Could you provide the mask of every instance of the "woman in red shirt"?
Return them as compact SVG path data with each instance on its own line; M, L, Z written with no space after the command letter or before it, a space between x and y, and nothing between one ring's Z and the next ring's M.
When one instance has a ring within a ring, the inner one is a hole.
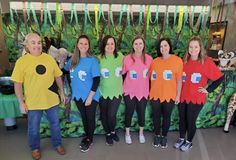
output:
M196 121L199 114L205 102L206 97L208 93L212 91L219 86L223 79L223 75L222 73L210 58L206 56L206 52L204 48L201 40L199 36L195 36L189 40L188 48L183 60L184 61L183 74L182 80L183 80L182 86L182 90L181 94L180 103L178 107L180 120L179 125L180 137L175 144L174 148L180 149L182 151L187 151L192 148L192 140L195 134L196 130ZM207 84L208 80L214 81L206 88L205 88Z

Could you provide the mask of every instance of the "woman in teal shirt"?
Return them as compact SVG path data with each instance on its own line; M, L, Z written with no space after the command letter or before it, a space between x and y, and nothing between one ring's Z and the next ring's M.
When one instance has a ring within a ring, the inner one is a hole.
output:
M101 118L103 127L106 133L106 144L109 145L113 145L113 140L115 141L119 141L119 137L117 135L115 131L116 121L116 115L121 101L122 93L122 64L123 56L122 54L117 52L116 47L116 42L113 36L107 35L102 40L100 48L101 54L99 58L100 59L101 75L101 79L99 89L101 96L99 103L100 108L101 112Z

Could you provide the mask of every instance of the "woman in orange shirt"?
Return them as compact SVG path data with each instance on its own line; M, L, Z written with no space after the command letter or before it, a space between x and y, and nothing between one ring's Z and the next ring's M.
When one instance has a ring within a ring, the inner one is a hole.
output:
M173 55L171 41L167 38L161 38L157 45L157 53L158 57L155 59L153 61L149 71L149 74L151 78L150 101L152 107L153 119L154 131L155 133L153 145L155 147L167 148L167 135L170 125L171 119L171 115L173 108L175 104L179 103L182 84L181 80L182 76L183 63L181 59L177 56ZM163 118L161 127L161 117ZM161 132L162 129L162 134Z

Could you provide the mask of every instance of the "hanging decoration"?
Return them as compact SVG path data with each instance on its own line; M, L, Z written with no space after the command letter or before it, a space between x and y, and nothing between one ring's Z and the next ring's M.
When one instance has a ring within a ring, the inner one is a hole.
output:
M74 18L75 20L76 25L79 25L78 20L76 7L75 3L72 3L71 6L71 14L70 23L72 24Z
M144 6L145 5L140 5L139 18L139 20L138 25L142 25L143 19L143 12L144 8L143 10Z
M114 25L114 23L112 10L112 6L113 5L109 4L109 11L110 21L112 25L113 27Z
M28 32L27 20L26 7L26 2L23 2L23 15L25 27L26 31Z
M31 4L31 2L28 2L27 4L26 11L28 19L27 20L31 19L30 18Z
M127 25L130 26L131 26L130 12L130 6L126 5L125 10L127 14Z
M122 3L121 7L119 19L119 21L118 25L121 25L122 21L122 17L124 12L126 9L127 5L123 5Z
M173 28L176 24L176 20L178 11L178 6L175 6L174 15L174 19Z
M149 24L151 20L150 21L151 17L151 14L150 5L147 5L147 12L146 25L146 30L150 29L149 28Z
M84 17L84 25L85 27L88 23L88 19L91 24L92 24L92 23L89 12L88 8L88 4L86 2L85 4Z
M62 18L61 11L61 7L59 3L56 3L56 22L55 22L58 27L61 27L62 23Z
M193 6L192 7L192 15L191 20L193 25L194 20L195 10L195 8L197 7Z
M52 23L52 18L50 10L48 7L47 2L46 5L46 12L48 16L49 21L52 27L53 25L54 27L53 21Z
M11 23L14 24L15 23L14 18L13 12L11 8L10 9L10 15Z
M62 23L62 29L64 30L66 27L66 20L63 7L61 3L60 5L61 9Z
M103 5L101 4L99 4L99 18L98 19L100 20L102 16L104 21L108 21L105 17L103 9Z
M152 15L151 14L152 14L150 9L150 21L151 24L158 23L158 14L159 6L157 6L159 5L155 6L155 13L154 22L152 19Z
M41 1L40 14L35 13L33 6L33 2L25 2L23 6L23 12L23 21L26 26L22 31L23 34L28 27L32 30L36 25L40 32L44 36L48 36L57 37L60 41L60 35L62 39L62 45L72 48L72 44L66 40L63 39L64 37L69 38L70 36L77 37L80 33L86 34L90 37L93 47L98 45L97 41L101 39L104 35L109 34L113 35L117 39L118 47L124 48L123 52L128 51L130 46L129 44L135 34L140 34L144 37L149 39L148 47L153 47L154 39L162 37L168 37L172 39L172 43L178 40L180 45L173 45L181 48L181 52L184 49L186 40L192 33L197 34L207 26L208 19L210 11L206 5L206 7L202 6L202 9L199 15L195 14L195 6L174 6L173 11L170 6L166 5L164 9L164 16L159 14L160 5L153 6L149 5L140 5L138 6L130 4L131 5L122 4L117 14L113 16L113 5L109 3L107 12L103 11L105 5L101 4L94 4L93 21L91 21L90 15L91 11L89 11L87 2L84 5L84 11L82 14L77 11L82 9L77 7L76 3L71 3L70 8L69 20L66 23L66 17L63 3L55 3L55 12L49 10L47 2ZM15 23L14 14L14 10L10 10L11 23ZM138 7L139 12L135 15L134 10ZM194 21L194 17L198 17L197 22ZM85 17L79 18L77 15L82 15ZM155 52L149 48L148 51ZM35 23L31 23L32 18ZM40 18L40 25L39 22L38 15ZM173 16L169 13L173 12ZM127 17L123 17L125 13ZM163 21L159 21L160 17ZM182 32L184 26L184 32ZM179 50L176 51L178 54ZM193 28L193 23L195 24ZM155 13L151 13L155 11Z
M97 41L99 38L99 19L98 15L99 9L97 3L94 7L95 17L95 27L96 31Z
M201 10L201 12L198 17L196 24L194 25L194 29L195 31L193 32L198 32L200 24L201 24L201 19L202 21L204 8L202 5Z
M40 16L40 31L43 23L44 7L44 4L41 0Z
M185 6L180 6L179 11L179 16L177 29L177 33L179 33L181 31L183 23L184 7Z
M193 17L192 19L193 15L192 6L188 6L189 22L189 25L190 29L193 29Z
M187 23L188 19L188 10L187 6L184 6L184 27Z
M167 5L166 11L165 16L166 14L166 28L169 28L169 5Z

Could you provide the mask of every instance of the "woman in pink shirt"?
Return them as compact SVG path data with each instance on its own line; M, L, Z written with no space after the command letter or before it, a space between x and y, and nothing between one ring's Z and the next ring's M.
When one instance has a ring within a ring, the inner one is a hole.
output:
M131 144L132 140L130 134L130 128L132 118L135 108L138 116L138 123L140 127L139 130L139 142L141 143L145 143L145 138L143 134L143 131L145 119L145 111L148 97L149 93L149 80L147 74L150 66L152 62L152 57L145 53L145 43L144 39L140 36L136 36L132 42L132 51L130 54L126 55L123 61L122 73L124 78L124 82L123 86L125 107L125 129L126 127L125 141L127 144Z

